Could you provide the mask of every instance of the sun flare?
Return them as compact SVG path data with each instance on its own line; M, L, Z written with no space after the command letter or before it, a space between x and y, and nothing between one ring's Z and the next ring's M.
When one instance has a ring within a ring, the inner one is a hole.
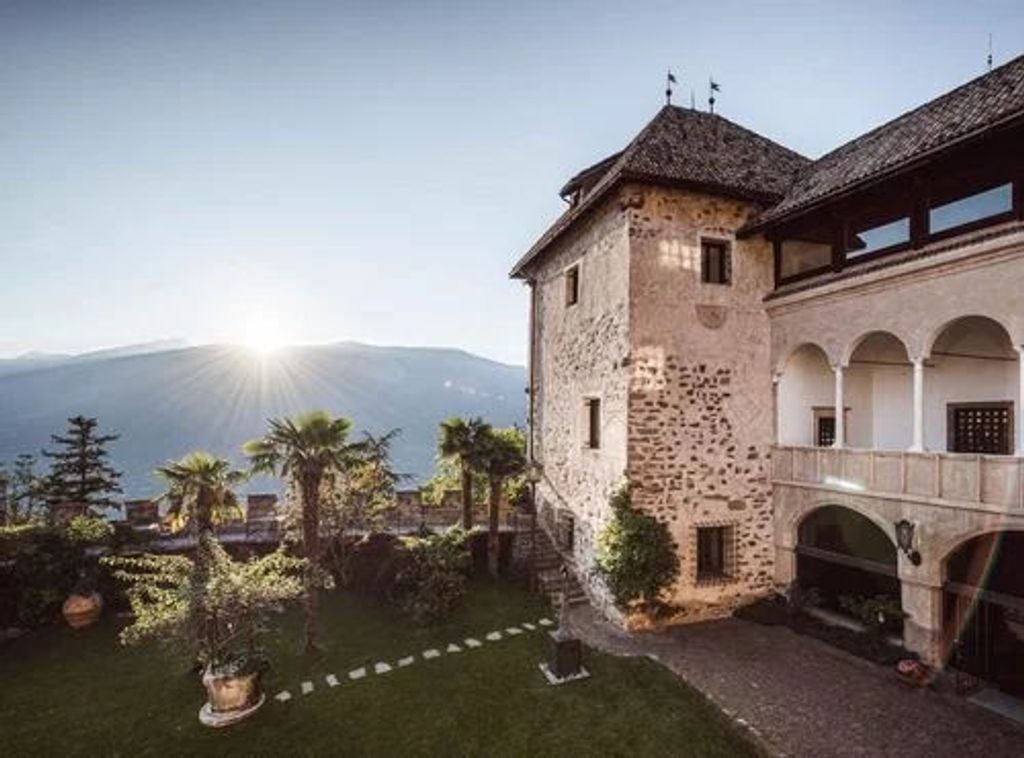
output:
M256 313L248 315L235 343L242 347L260 358L266 358L272 356L290 343L280 320L272 314L262 313Z

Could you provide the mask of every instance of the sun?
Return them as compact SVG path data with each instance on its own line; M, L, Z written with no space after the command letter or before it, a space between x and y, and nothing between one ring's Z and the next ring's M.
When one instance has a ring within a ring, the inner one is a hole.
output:
M272 357L289 343L281 321L272 314L262 313L253 313L246 316L235 343L242 347L260 358Z

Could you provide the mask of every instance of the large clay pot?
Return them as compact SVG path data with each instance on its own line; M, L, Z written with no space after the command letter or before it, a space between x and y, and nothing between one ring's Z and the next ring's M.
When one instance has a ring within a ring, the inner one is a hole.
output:
M257 710L263 703L265 699L260 682L260 671L239 675L226 675L214 674L208 667L203 674L202 681L208 693L208 701L200 711L199 718L202 723L215 727L227 726L244 718Z
M71 627L76 629L88 627L97 621L102 611L103 605L102 596L96 592L88 594L73 594L69 596L62 606L62 613L67 622Z

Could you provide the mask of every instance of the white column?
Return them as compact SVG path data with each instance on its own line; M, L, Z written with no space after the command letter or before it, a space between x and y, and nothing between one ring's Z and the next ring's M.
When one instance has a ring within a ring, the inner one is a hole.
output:
M1016 427L1016 449L1015 454L1019 457L1024 456L1024 346L1017 346L1016 349L1018 353L1018 402L1016 406L1014 415Z
M912 360L913 366L913 440L909 451L918 452L924 451L924 358L916 358Z
M774 431L773 436L776 445L781 445L782 441L781 437L782 429L780 391L781 374L777 373L773 373L772 381L773 417Z
M843 380L844 376L844 368L840 363L833 367L835 378L835 441L833 447L838 448L843 448L845 441L845 419L844 386Z

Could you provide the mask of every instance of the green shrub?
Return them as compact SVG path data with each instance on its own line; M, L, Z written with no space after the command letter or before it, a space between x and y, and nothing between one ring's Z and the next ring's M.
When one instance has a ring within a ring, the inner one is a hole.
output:
M63 601L78 585L80 575L89 559L84 557L80 548L68 540L64 532L38 525L0 528L0 625L35 628L58 619Z
M440 534L421 537L406 538L399 568L396 576L393 596L400 608L407 613L418 623L435 623L447 618L463 599L467 590L467 580L466 573L469 563L467 548L467 532L457 527Z
M106 519L88 516L76 516L70 520L65 530L65 536L73 544L84 546L88 546L104 544L112 540L114 535L114 527Z
M897 631L906 615L903 611L899 600L888 595L881 594L873 596L845 595L839 596L838 603L840 608L859 620L869 631L880 634L889 631Z
M397 576L403 557L403 543L398 537L384 533L370 533L352 542L345 550L344 563L344 586L358 594L383 599L389 598L393 593Z
M633 508L630 488L626 484L611 497L612 519L598 537L597 569L607 585L617 605L624 610L636 604L650 609L659 606L661 593L675 582L680 571L676 545L665 525L653 517Z

